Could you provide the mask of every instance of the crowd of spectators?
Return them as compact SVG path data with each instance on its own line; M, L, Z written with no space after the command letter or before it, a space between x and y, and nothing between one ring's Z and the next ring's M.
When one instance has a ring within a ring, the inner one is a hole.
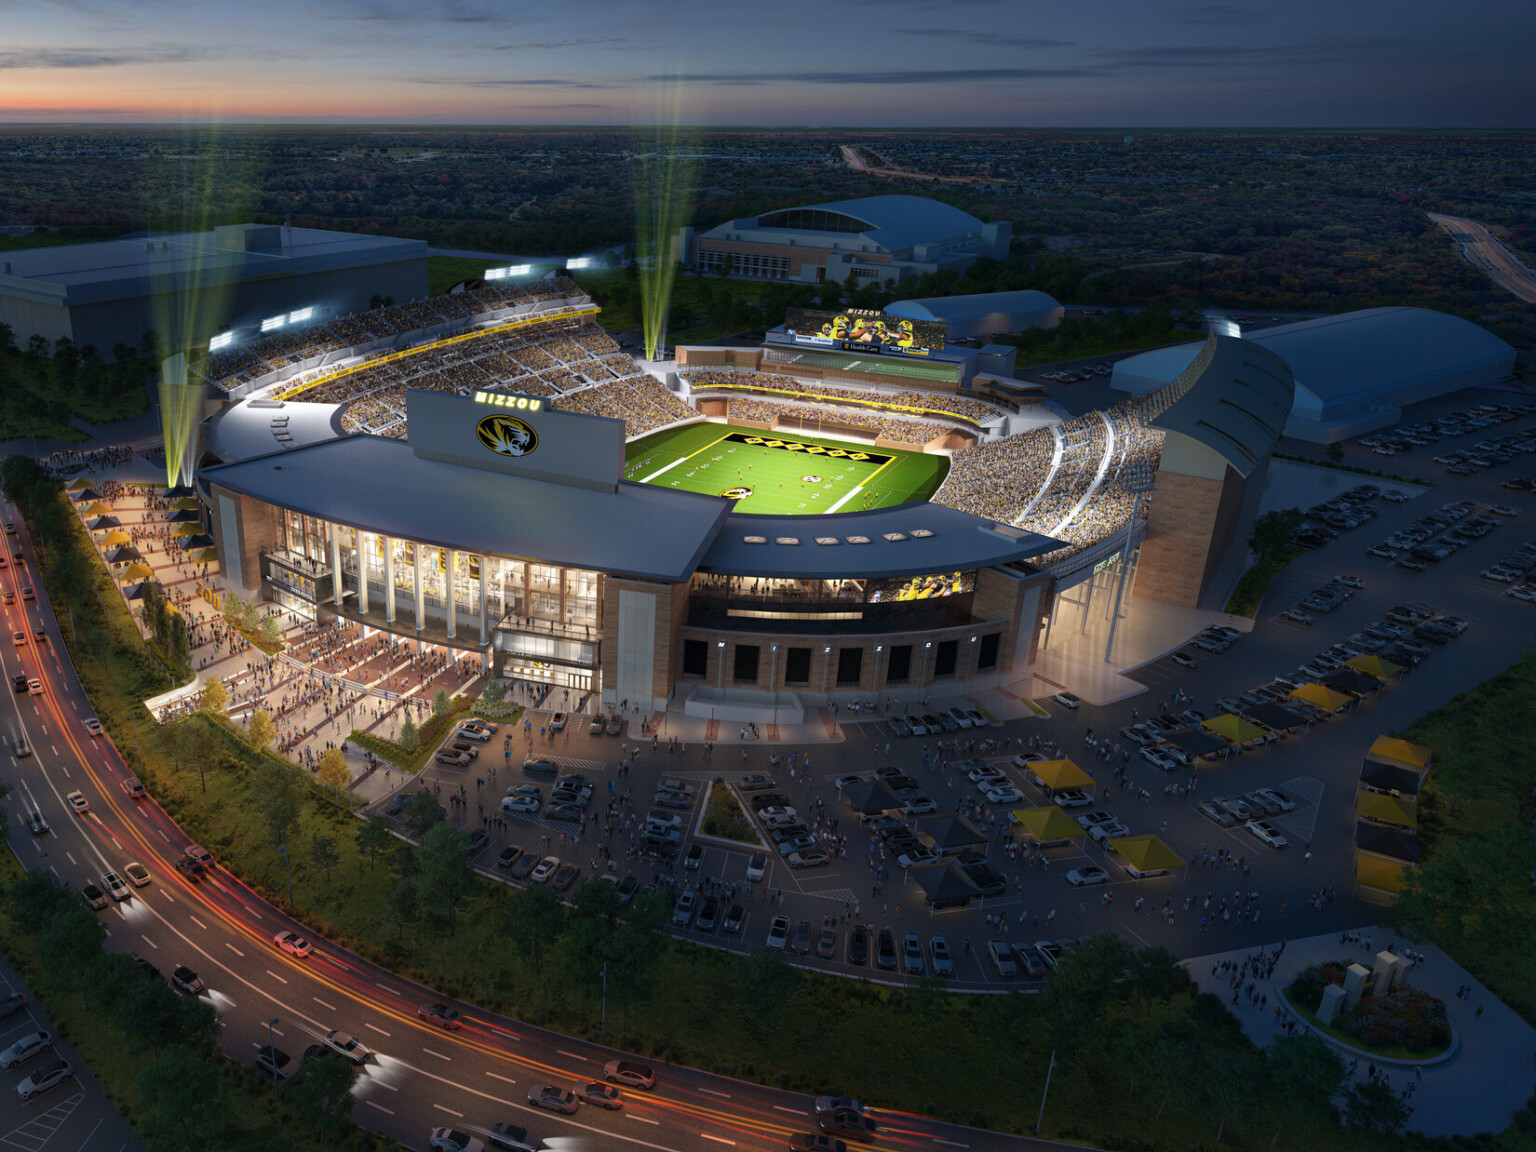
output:
M763 400L734 397L728 401L728 419L732 421L748 421L774 427L784 420L819 421L843 427L855 427L875 432L881 440L920 447L949 431L946 425L886 416L862 410L816 406L805 404L786 404Z
M326 352L330 352L525 303L549 300L580 294L581 288L564 276L545 281L489 283L475 290L401 303L339 317L298 329L277 332L210 355L196 368L206 379L232 386Z
M1140 400L1131 400L1101 412L1091 412L1052 429L1040 428L954 452L950 472L932 501L1064 541L1069 546L1036 559L1043 565L1053 564L1126 528L1135 500L1124 484L1130 463L1143 460L1156 468L1164 435L1143 423ZM1061 459L1052 467L1058 440L1061 447Z
M633 377L585 388L557 397L552 405L562 411L577 412L620 419L626 423L626 439L632 439L669 424L697 418L698 413L649 374L639 373Z
M854 406L862 410L871 407L897 412L914 409L952 413L971 426L987 425L1004 415L999 409L983 401L941 392L919 391L883 391L853 387L842 387L796 379L788 376L722 368L701 368L690 371L684 369L684 377L696 392L745 390L779 397L787 403L802 398L809 401L819 400Z

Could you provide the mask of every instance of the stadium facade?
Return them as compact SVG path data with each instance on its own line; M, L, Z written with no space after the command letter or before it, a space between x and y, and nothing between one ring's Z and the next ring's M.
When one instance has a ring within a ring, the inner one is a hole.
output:
M984 223L960 209L930 198L907 195L883 195L776 210L727 222L702 232L682 227L676 241L677 259L693 270L743 277L805 283L863 281L901 283L910 275L948 270L961 273L981 257L1000 259L1010 251L1011 223Z
M37 334L50 342L66 336L79 346L93 345L105 356L117 343L137 347L146 330L172 336L166 326L196 329L173 333L182 342L202 341L222 329L258 333L263 323L309 309L309 319L364 311L375 295L403 301L427 295L427 244L422 241L292 227L248 224L224 226L205 232L153 234L140 238L19 250L0 254L0 321L10 325L20 343Z
M1065 421L1026 390L919 387L900 377L807 376L761 358L771 347L728 349L734 362L698 363L682 348L676 370L643 370L595 325L596 305L568 279L491 286L340 319L319 329L224 350L201 365L211 398L197 480L225 578L249 595L320 620L338 619L479 654L497 674L598 693L607 704L683 709L723 720L796 715L803 699L961 693L1027 680L1057 614L1082 612L1119 577L1127 539L1147 554L1145 591L1179 603L1199 598L1226 545L1239 537L1291 386L1284 366L1239 340L1213 336L1198 362L1165 390ZM947 454L950 468L931 499L826 514L747 515L726 495L624 478L627 444L710 419L757 431L756 443L795 451L809 425L863 456L881 446ZM1168 515L1132 519L1138 505L1126 483L1138 468L1153 468L1170 495ZM1198 573L1191 585L1162 587L1166 563Z
M1284 435L1319 444L1345 439L1400 423L1403 407L1462 389L1492 385L1512 375L1516 351L1491 333L1468 320L1427 309L1388 306L1274 326L1246 334L1245 339L1274 353L1290 366L1296 381L1295 399L1284 428ZM1187 344L1132 356L1115 363L1111 384L1115 389L1136 395L1165 387L1193 362L1202 349L1200 344Z

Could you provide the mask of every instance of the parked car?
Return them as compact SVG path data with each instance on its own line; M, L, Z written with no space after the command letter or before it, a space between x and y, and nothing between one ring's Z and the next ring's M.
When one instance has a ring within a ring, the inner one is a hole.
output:
M999 977L1005 979L1012 979L1018 976L1018 966L1011 946L1006 941L995 939L988 941L987 948L988 954Z
M649 1090L654 1089L656 1082L656 1075L651 1067L640 1062L624 1059L618 1059L607 1062L603 1071L606 1081Z
M790 930L790 924L787 917L780 915L773 918L771 922L766 941L766 946L770 949L783 950L786 946Z
M54 1041L51 1033L39 1030L23 1035L3 1050L0 1050L0 1069L7 1070L31 1059L53 1047Z
M72 1077L73 1073L71 1065L63 1059L56 1059L40 1067L17 1085L17 1095L24 1101L28 1101Z

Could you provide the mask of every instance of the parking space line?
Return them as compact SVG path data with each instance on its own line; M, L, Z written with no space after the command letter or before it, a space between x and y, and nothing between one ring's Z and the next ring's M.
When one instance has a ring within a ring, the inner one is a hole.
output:
M439 1104L434 1103L433 1108L461 1119L463 1118L463 1113L453 1110Z
M268 969L267 974L282 983L286 985L289 981Z

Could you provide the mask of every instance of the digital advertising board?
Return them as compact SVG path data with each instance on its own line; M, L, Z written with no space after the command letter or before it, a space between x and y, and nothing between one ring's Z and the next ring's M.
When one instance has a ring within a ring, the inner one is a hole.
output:
M882 354L913 356L929 356L944 349L947 342L947 323L888 317L881 312L857 310L831 311L791 308L786 310L785 325L786 335L792 343Z

